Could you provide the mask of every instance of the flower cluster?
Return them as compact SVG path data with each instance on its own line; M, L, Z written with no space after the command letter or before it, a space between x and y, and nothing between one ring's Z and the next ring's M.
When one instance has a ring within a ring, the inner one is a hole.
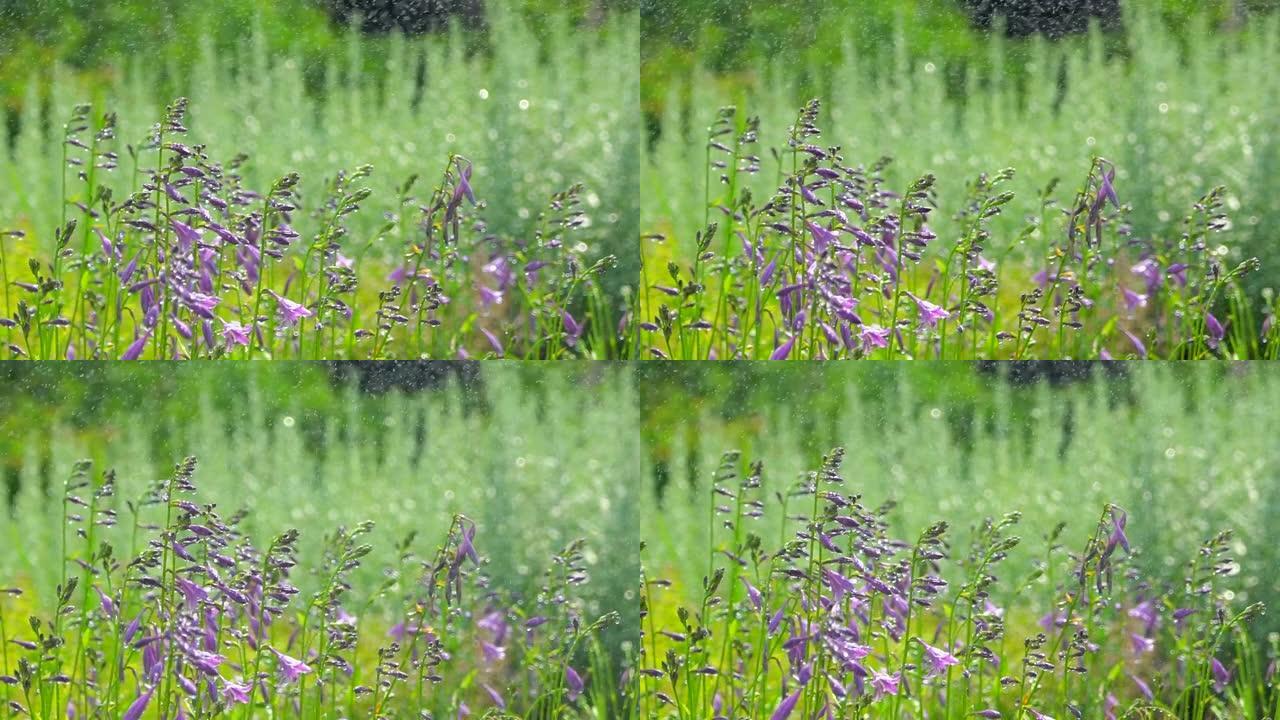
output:
M838 448L788 494L762 498L759 463L740 475L737 453L726 454L712 489L723 541L713 546L701 589L678 588L659 577L644 581L641 704L653 718L896 718L907 717L990 718L1245 717L1266 712L1280 702L1273 666L1263 671L1245 630L1262 606L1234 607L1222 580L1234 571L1228 532L1208 540L1188 567L1185 583L1160 588L1143 581L1129 562L1128 513L1112 504L1104 508L1081 551L1069 552L1060 543L1061 525L1046 538L1048 548L1034 576L1002 585L996 573L1021 539L1013 533L1021 517L1017 513L978 523L969 552L953 559L946 522L930 525L912 542L889 534L889 506L871 509L843 488ZM751 528L772 506L800 527L774 546ZM1041 603L1039 625L1027 608Z
M1052 184L1041 197L1041 211L1016 238L994 239L988 225L1015 196L1003 188L1014 176L1013 169L977 178L957 215L958 237L942 238L931 228L937 179L926 174L900 194L884 187L885 158L869 167L849 165L838 147L821 145L816 99L802 108L782 151L774 153L781 182L770 200L760 206L742 186L746 177L761 172L755 119L742 120L733 108L723 110L708 139L709 174L718 173L724 194L710 201L691 264L668 263L664 279L650 278L646 267L639 329L651 357L687 359L1000 358L1110 358L1114 356L1182 358L1259 356L1274 349L1272 322L1255 323L1238 281L1259 264L1254 259L1229 268L1209 237L1228 228L1221 187L1204 196L1186 220L1181 238L1133 238L1116 186L1116 166L1097 157L1072 203L1059 207ZM1049 240L1049 252L1020 274L1017 254L1030 236ZM662 236L650 235L644 251L646 259L661 255Z
M65 129L66 176L74 176L74 193L64 181L64 210L48 263L30 248L25 278L5 259L24 230L0 233L0 270L6 313L0 313L0 332L12 357L92 359L264 357L321 358L585 357L618 352L617 333L599 279L615 264L612 256L592 261L571 234L589 221L580 207L581 186L554 195L526 238L510 239L489 235L479 213L484 209L472 185L473 165L464 157L452 154L424 199L413 195L417 175L399 187L399 208L374 237L353 237L346 223L372 192L361 183L373 171L369 165L335 175L324 196L309 205L300 195L298 174L282 176L264 194L245 187L240 173L244 155L224 164L213 161L202 146L184 143L187 101L179 98L140 146L129 146L129 160L139 188L125 198L113 198L101 175L118 170L113 114L92 122L87 105L79 107ZM300 221L317 229L305 235L294 227Z
M540 596L521 600L490 589L483 556L476 550L476 524L456 515L443 543L425 558L415 555L412 536L397 546L398 565L387 570L382 588L353 588L348 579L374 548L365 542L374 523L339 529L325 539L322 562L313 571L320 588L308 597L294 584L301 536L291 529L276 537L261 551L241 528L244 512L224 518L213 505L198 503L193 482L195 459L188 458L138 502L130 504L132 557L118 557L112 540L118 518L113 474L95 476L88 462L78 464L64 495L66 527L83 543L63 545L65 561L54 607L34 610L20 631L5 622L12 607L0 604L0 639L6 648L0 668L0 687L11 714L30 717L202 718L269 715L295 717L417 717L436 712L459 718L484 715L486 707L536 717L567 717L589 711L588 682L613 682L598 676L599 632L617 620L612 616L587 621L573 589L587 580L577 542L555 558ZM591 693L606 698L612 692L592 686Z

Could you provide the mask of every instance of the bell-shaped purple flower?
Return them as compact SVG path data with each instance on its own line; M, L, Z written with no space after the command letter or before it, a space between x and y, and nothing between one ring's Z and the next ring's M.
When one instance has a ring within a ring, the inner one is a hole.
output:
M302 661L280 652L274 648L271 649L277 659L277 664L281 674L285 682L294 682L303 675L312 672L312 668Z

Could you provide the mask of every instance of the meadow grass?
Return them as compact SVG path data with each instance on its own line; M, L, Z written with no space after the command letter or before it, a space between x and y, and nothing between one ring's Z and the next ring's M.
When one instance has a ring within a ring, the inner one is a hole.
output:
M1141 550L1128 561L1152 583L1178 584L1183 578L1184 563L1219 530L1231 529L1240 572L1227 580L1229 590L1242 602L1280 603L1280 584L1274 571L1280 561L1270 535L1280 511L1279 458L1266 428L1273 426L1280 376L1264 364L1225 368L1157 364L1128 367L1126 372L1069 388L1016 388L993 378L978 385L985 402L946 403L916 395L909 368L882 371L855 366L832 366L784 399L756 405L730 422L708 409L683 421L669 415L655 457L665 481L658 494L644 496L642 534L649 546L645 559L650 575L674 581L673 602L699 602L710 549L725 549L731 535L717 523L709 530L708 519L725 500L710 493L725 448L739 450L742 476L748 460L761 462L765 470L758 495L770 504L817 464L825 448L844 447L847 491L860 493L867 507L895 503L884 519L893 537L914 538L934 521L950 522L952 548L967 548L982 520L1020 511L1018 533L1027 541L1009 552L1003 568L1009 577L1027 577L1043 556L1043 541L1060 521L1066 523L1064 538L1085 536L1102 508L1111 502L1129 511L1128 535ZM804 526L775 508L753 523L753 531L773 544ZM767 385L792 373L787 366L761 369L753 381ZM842 398L837 410L809 410L805 396ZM1259 642L1280 626L1270 615L1254 624ZM1020 591L1012 585L991 589L997 603ZM879 382L872 398L864 384ZM746 389L731 387L724 392L736 396Z
M1019 511L981 520L965 545L952 541L951 523L940 519L904 537L893 530L893 503L873 504L845 481L843 448L837 448L779 492L765 487L765 468L734 451L723 454L705 491L713 505L686 529L709 537L701 583L690 587L674 582L664 571L670 559L661 550L645 557L640 712L656 718L766 716L773 720L819 716L900 718L903 714L953 718L1148 717L1171 718L1262 717L1280 708L1280 689L1274 685L1275 647L1261 654L1248 636L1252 624L1265 610L1264 603L1243 604L1227 580L1238 572L1230 530L1211 535L1179 564L1186 576L1168 583L1142 573L1131 561L1140 548L1129 539L1130 518L1125 508L1107 502L1096 516L1073 510L1084 531L1060 523L1037 542L1023 540ZM1034 572L1024 575L1007 566L1012 551L1029 544L1041 555ZM774 536L769 517L791 520L794 526Z
M243 384L244 392L229 400L218 390L189 385L189 413L155 416L141 406L112 413L57 413L31 422L25 430L25 453L17 467L13 501L0 512L0 533L6 547L21 549L0 557L0 577L25 589L27 603L49 608L60 573L61 490L81 458L91 458L98 472L114 470L118 503L135 500L189 454L199 458L197 482L202 502L216 503L222 515L248 510L238 528L260 549L287 528L299 531L298 566L316 568L324 560L324 539L336 529L371 520L376 524L363 540L374 549L349 576L351 603L367 607L370 618L395 617L396 599L381 592L385 568L397 566L397 545L412 532L429 544L446 535L456 513L471 518L491 560L486 569L493 589L529 598L537 596L552 558L576 539L583 539L582 564L592 581L576 591L592 617L614 612L630 623L610 628L606 636L615 662L623 655L634 627L636 517L634 513L639 447L634 390L626 372L602 366L589 373L544 369L531 380L517 366L485 368L478 385L405 395L364 396L353 389L333 390L336 410L322 413L283 409L268 415L264 394L279 399L278 387L260 387L259 371L248 365L218 382ZM149 382L155 369L139 368L136 374L117 374L114 387L96 391L115 395ZM323 579L307 573L291 580L306 594L319 590ZM128 550L128 524L123 520L106 538ZM592 394L569 392L572 386L592 387Z
M1272 239L1280 214L1272 187L1280 164L1280 144L1276 144L1278 86L1268 69L1280 56L1280 18L1260 16L1239 32L1221 32L1203 15L1182 36L1167 29L1154 11L1141 4L1127 4L1127 39L1118 41L1095 31L1086 38L1055 44L1039 39L1011 45L994 32L989 41L993 69L987 76L970 67L960 95L953 92L943 67L925 58L916 58L901 36L876 49L848 46L841 63L798 67L781 63L758 67L753 88L726 92L712 74L696 70L672 95L643 172L643 231L664 236L664 244L643 243L647 297L662 300L651 286L669 282L664 267L673 260L686 276L696 262L698 235L711 223L735 225L723 211L749 192L758 208L773 196L793 169L786 128L796 126L801 86L822 98L822 147L837 146L848 166L874 168L888 191L904 194L920 176L936 177L929 200L939 209L928 221L944 249L955 247L970 233L974 189L1011 167L1015 172L999 189L1013 194L988 221L986 246L1016 278L1041 272L1058 238L1060 208L1094 159L1103 156L1114 166L1116 188L1131 211L1123 222L1134 245L1177 246L1187 232L1185 221L1214 186L1222 186L1221 207L1231 220L1207 248L1229 266L1256 257L1263 269L1242 280L1253 304L1271 309L1276 266ZM750 150L759 160L732 161L707 146L708 134L728 125L723 142L749 131L760 143ZM1126 242L1108 261L1119 283L1138 283L1128 267L1139 264L1143 253ZM1035 287L1030 280L1012 283L991 304L1017 311L1019 295ZM1025 72L1013 79L999 70L1012 52L1025 62ZM1261 319L1255 314L1238 319L1254 337ZM724 255L744 255L731 236ZM740 108L727 124L721 107ZM875 162L886 155L893 161L883 168ZM759 167L755 173L733 171L744 166ZM1056 180L1067 193L1049 191ZM720 255L723 233L712 250ZM767 355L775 346L762 338Z
M73 203L98 207L98 193L108 189L118 201L139 188L144 173L159 163L141 149L175 96L188 97L189 142L201 144L212 161L234 165L247 186L264 194L290 172L300 176L291 202L301 209L295 227L306 238L328 228L320 206L330 198L335 179L369 165L368 201L344 223L354 245L365 249L373 275L391 272L411 239L413 200L404 183L412 176L433 180L456 154L472 164L472 182L487 202L481 232L531 244L548 205L570 187L581 187L582 220L569 248L591 263L612 254L621 267L604 280L611 305L618 306L639 261L636 248L639 118L627 108L636 106L638 21L634 13L616 13L596 32L575 27L567 14L550 15L536 32L518 11L496 7L490 14L489 50L478 52L459 31L439 38L367 40L351 33L346 58L333 60L323 69L321 87L309 89L308 69L300 55L269 53L260 32L253 33L235 54L216 53L207 41L189 74L138 58L121 58L116 74L86 78L57 67L33 73L11 143L0 143L1 215L5 231L24 231L26 239L4 238L9 280L25 277L28 259L48 260L57 245L54 229L80 217L81 232L88 233L88 218ZM79 113L94 134L102 126L104 113L114 112L116 170L90 173L89 183L77 182L74 168L66 168L65 125L81 102L90 105ZM372 42L386 58L385 67L368 73L362 57ZM17 300L8 296L5 317L13 317Z

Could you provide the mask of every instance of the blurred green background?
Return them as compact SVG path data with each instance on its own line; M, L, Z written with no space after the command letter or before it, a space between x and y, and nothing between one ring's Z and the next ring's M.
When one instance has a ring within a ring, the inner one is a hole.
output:
M726 85L749 87L759 82L766 63L790 63L801 68L837 63L847 42L860 48L891 45L898 32L915 56L933 58L957 84L963 79L967 64L985 66L990 62L981 28L975 26L963 0L772 0L743 3L733 0L642 0L642 86L645 113L653 129L664 110L672 78L685 76L697 66L717 72ZM1208 10L1221 22L1238 21L1237 15L1269 11L1280 7L1280 0L1141 0L1146 5L1157 6L1169 24L1184 28L1192 15ZM1008 58L1012 69L1021 63L1016 46ZM818 91L817 78L806 78L808 92Z
M120 57L140 56L157 66L186 70L199 58L199 39L212 40L216 48L229 53L240 45L255 22L262 24L268 48L273 52L301 52L307 59L308 78L319 86L327 59L345 54L346 27L335 21L331 0L220 0L211 4L184 0L115 0L106 3L87 0L0 0L0 98L13 110L22 102L21 90L33 68L46 67L60 61L87 73L110 73ZM531 23L560 12L568 12L580 23L599 24L607 11L636 9L639 0L501 0L507 8L520 8ZM376 70L385 59L375 52L365 60L370 71ZM476 47L484 47L484 31L472 32Z

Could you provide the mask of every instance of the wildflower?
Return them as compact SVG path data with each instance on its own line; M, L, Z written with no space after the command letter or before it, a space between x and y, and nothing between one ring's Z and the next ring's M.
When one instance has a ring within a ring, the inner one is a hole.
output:
M222 695L224 699L229 705L236 704L246 704L250 702L251 685L242 682L224 681L224 685Z
M1144 359L1147 358L1147 351L1144 344L1142 342L1137 336L1125 329L1123 332L1133 345L1139 356Z
M491 664L501 661L505 658L505 648L491 643L487 641L481 640L480 643L483 657L486 663Z
M303 662L280 652L272 647L272 652L276 655L278 662L278 666L286 682L294 682L302 675L312 672L312 668Z
M480 328L480 331L486 338L498 357L503 357L504 353L503 347L496 335L484 328Z
M1128 675L1134 682L1143 696L1150 700L1154 700L1154 695L1149 685L1138 677L1132 674Z
M1001 713L995 709L984 709L974 713L977 717L995 719L1001 718Z
M104 615L108 618L112 618L116 617L118 610L114 601L95 584L94 589L98 595L100 600L100 607Z
M890 674L879 671L873 671L871 677L871 685L877 699L887 695L896 695L899 690L900 677L898 673Z
M127 361L135 360L139 358L151 336L153 330L153 326L147 326L142 333L137 336L133 342L125 350L120 359Z
M769 720L786 720L791 714L798 703L804 689L801 688L784 698L771 715Z
M223 338L229 349L233 345L248 346L250 342L249 333L249 329L240 323L235 321L225 321L222 332Z
M762 596L759 590L755 587L744 577L740 577L740 579L745 586L748 594L749 599L756 611L760 610L762 606Z
M768 263L762 271L759 278L759 284L763 287L768 287L771 283L776 270L776 258Z
M1112 550L1117 545L1123 547L1126 552L1130 552L1130 544L1125 533L1125 529L1127 522L1127 512L1117 507L1111 506L1111 514L1113 529L1108 541L1108 551Z
M142 694L131 703L120 720L137 720L141 718L156 688L153 686Z
M922 640L918 640L924 649L924 655L925 659L928 663L928 668L929 674L937 675L946 673L948 667L954 666L959 664L959 660L951 654L939 648L934 647L926 643Z
M780 345L774 350L769 359L775 361L786 360L792 350L796 340L796 336L793 336L784 343Z
M1216 350L1225 336L1225 329L1218 319L1210 312L1206 312L1205 321L1208 334L1208 344L1210 348Z
M505 710L506 708L505 700L501 694L490 685L482 683L482 687L486 692L499 710Z
M186 600L188 607L194 608L199 602L207 600L208 596L206 591L195 583L183 577L179 576L175 579L179 590Z
M1214 681L1214 688L1216 692L1222 692L1231 681L1232 677L1232 673L1215 657L1211 659L1210 666Z
M1130 640L1133 651L1138 654L1150 652L1154 650L1154 639L1135 633L1130 633Z
M1121 289L1127 311L1131 313L1137 309L1146 307L1149 298L1145 295L1137 293L1127 288L1122 286Z
M575 345L581 337L584 330L583 326L575 320L571 314L566 310L562 310L561 313L566 335L566 344L571 347Z
M859 338L862 344L863 352L868 352L874 348L885 348L889 345L890 329L872 325L870 326L863 326L859 333Z
M297 323L299 320L313 316L313 312L303 305L295 302L272 291L271 293L277 302L280 313L282 326L289 327Z
M581 695L584 689L584 682L580 675L570 666L566 665L565 670L565 677L568 694L568 700L571 702Z
M941 307L910 293L907 293L916 303L921 322L928 328L935 328L938 321L950 318L950 313Z
M183 253L190 253L194 245L200 241L201 237L201 233L190 226L178 220L172 220L171 224L177 236L179 243L178 250Z
M1130 268L1131 273L1141 278L1146 285L1148 294L1153 294L1160 288L1163 283L1163 276L1159 262L1154 258L1148 257L1138 262Z
M817 255L823 255L828 247L838 242L838 236L839 235L811 221L806 224L814 240L814 249Z

